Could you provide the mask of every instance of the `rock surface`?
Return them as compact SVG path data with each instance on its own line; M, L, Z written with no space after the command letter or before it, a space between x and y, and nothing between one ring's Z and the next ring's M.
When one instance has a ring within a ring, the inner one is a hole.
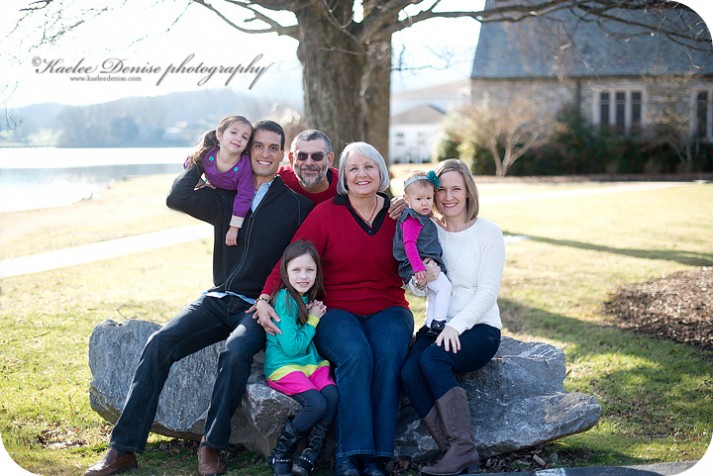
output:
M482 457L486 457L535 445L589 429L597 423L601 409L594 397L578 393L566 393L562 386L566 372L563 352L552 345L540 343L527 343L504 337L499 351L490 363L478 371L462 375L460 379L469 396L476 441ZM143 347L151 334L160 328L157 324L130 319L122 324L109 320L95 327L89 342L89 363L93 378L90 387L90 403L93 409L107 421L114 423L119 416ZM201 438L222 342L187 357L173 366L161 396L152 431L164 435L196 440ZM251 450L269 454L285 418L299 411L299 405L292 399L268 387L264 382L262 354L258 354L240 407L232 419L231 444L240 444ZM436 446L404 398L398 421L397 454L419 459L432 453Z

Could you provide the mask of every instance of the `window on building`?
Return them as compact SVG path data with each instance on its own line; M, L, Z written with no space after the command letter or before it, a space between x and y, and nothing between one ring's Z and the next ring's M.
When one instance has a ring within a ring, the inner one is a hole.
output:
M396 145L399 146L404 146L405 144L405 134L402 132L397 132L396 135Z
M713 134L712 105L713 101L712 99L713 95L707 91L701 91L697 93L696 104L696 121L695 130L698 138L707 139L713 139Z
M631 94L631 132L637 133L641 131L642 111L642 96L641 92L637 91L633 91Z
M615 94L615 118L614 123L615 129L619 132L625 132L626 120L626 93L618 90Z
M606 126L611 127L620 132L627 133L633 133L641 130L643 102L642 91L630 91L626 90L606 91L599 91L598 100L598 117L594 118L594 122L602 126Z
M600 95L600 124L606 126L610 124L609 118L610 114L610 94L607 92L602 92Z

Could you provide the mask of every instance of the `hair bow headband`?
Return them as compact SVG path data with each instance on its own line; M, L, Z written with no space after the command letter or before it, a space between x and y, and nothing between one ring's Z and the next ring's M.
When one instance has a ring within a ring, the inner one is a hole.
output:
M425 175L419 175L411 178L406 181L404 185L404 189L410 185L410 184L415 182L419 180L427 180L437 189L441 186L438 177L434 171L430 171Z

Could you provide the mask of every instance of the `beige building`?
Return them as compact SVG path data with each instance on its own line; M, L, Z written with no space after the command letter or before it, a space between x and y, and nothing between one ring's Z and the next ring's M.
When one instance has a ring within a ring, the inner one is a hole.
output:
M448 112L470 102L471 83L469 79L452 82L425 88L392 94L391 101L391 113L389 135L389 155L391 163L425 163L431 161L432 151L441 134L441 122Z
M389 155L391 163L427 163L431 161L431 152L440 136L440 124L445 115L444 111L431 105L421 105L392 116L390 120Z

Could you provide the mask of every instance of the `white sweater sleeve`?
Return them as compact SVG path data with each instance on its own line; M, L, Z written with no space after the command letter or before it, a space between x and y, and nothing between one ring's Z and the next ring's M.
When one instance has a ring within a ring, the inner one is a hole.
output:
M505 245L502 232L498 226L493 223L480 218L469 231L471 235L469 239L471 245L461 252L457 260L452 263L446 263L449 269L449 273L457 280L459 276L467 276L463 283L453 282L454 292L448 325L457 330L460 334L478 324L487 324L497 328L502 328L497 301L503 272L505 256ZM451 265L459 268L458 272L450 273Z

